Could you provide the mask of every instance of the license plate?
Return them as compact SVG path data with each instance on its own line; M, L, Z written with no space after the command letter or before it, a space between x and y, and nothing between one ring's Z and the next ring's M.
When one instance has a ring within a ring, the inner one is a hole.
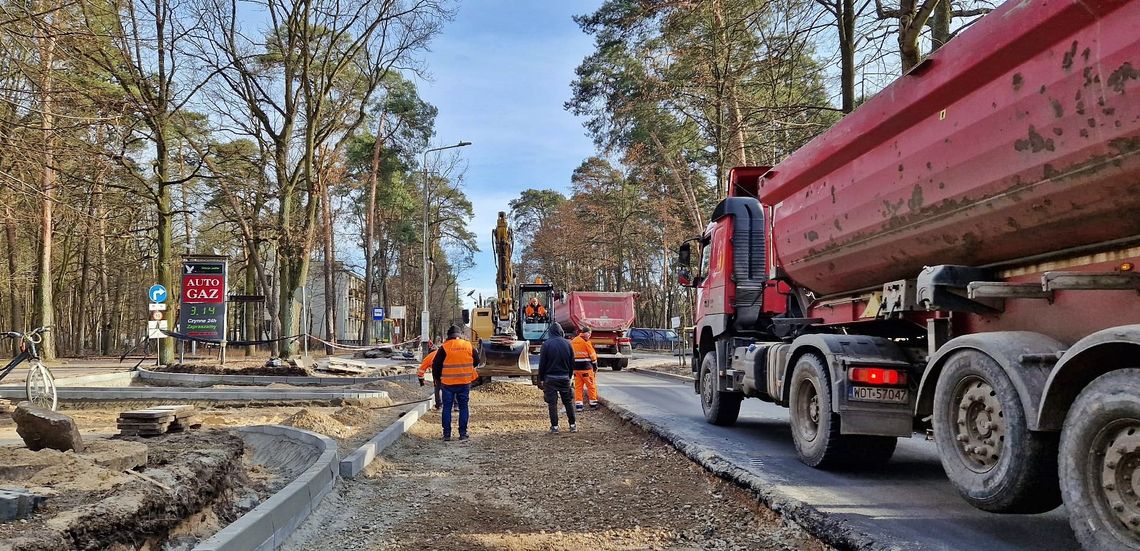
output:
M887 403L900 404L907 404L909 397L907 389L872 387L850 386L848 396L850 400Z

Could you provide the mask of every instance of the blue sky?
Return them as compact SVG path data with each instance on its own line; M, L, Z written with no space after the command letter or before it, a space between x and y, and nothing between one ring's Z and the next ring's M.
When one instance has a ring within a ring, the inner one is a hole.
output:
M570 17L593 12L602 0L468 0L459 5L455 20L447 24L424 58L432 80L418 82L420 95L438 108L434 145L446 145L468 140L474 144L459 150L467 166L463 189L476 209L468 227L478 235L481 252L476 258L477 266L460 277L461 294L473 289L487 296L494 294L494 264L490 253L490 236L498 211L508 211L508 202L526 188L546 188L567 192L572 171L595 150L580 121L564 110L575 68L592 50L592 38L584 35Z

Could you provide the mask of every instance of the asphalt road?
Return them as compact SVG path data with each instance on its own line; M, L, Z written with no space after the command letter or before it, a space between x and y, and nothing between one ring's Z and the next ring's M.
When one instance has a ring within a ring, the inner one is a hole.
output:
M977 510L965 503L946 479L933 442L917 437L901 439L893 459L879 471L854 473L830 472L809 468L798 461L791 436L786 409L754 399L745 399L738 423L733 427L718 427L705 423L693 384L629 372L616 373L605 370L599 371L599 394L656 425L666 427L689 442L710 449L737 466L768 482L767 488L842 519L852 529L868 536L881 545L903 549L964 549L993 551L1010 549L1071 550L1080 548L1069 526L1065 507L1040 515L996 515Z

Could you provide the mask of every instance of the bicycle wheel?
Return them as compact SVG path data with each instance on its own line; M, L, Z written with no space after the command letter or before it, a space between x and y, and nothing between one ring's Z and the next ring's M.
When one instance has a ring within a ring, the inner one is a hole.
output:
M57 394L53 376L48 368L38 361L33 361L30 365L26 381L26 391L27 399L38 407L55 410L57 406Z

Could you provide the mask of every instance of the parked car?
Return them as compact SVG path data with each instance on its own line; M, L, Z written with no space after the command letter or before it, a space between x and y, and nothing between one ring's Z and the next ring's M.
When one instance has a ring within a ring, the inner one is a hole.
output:
M629 333L632 345L636 349L669 351L675 348L679 339L678 333L671 329L641 328L632 328Z

